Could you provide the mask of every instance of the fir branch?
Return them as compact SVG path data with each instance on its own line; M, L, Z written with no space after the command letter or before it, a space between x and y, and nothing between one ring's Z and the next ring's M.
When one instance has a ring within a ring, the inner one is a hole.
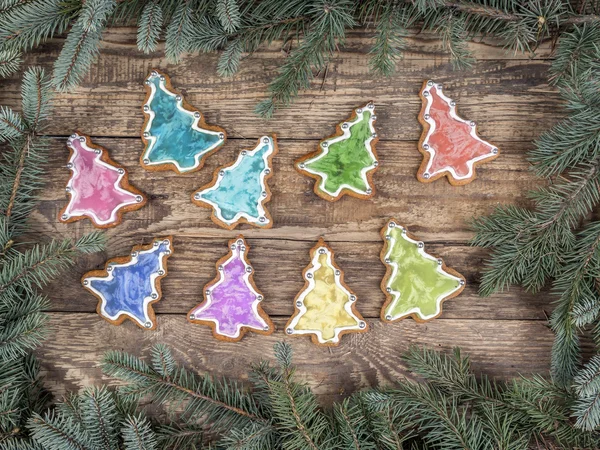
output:
M192 18L192 0L184 0L175 12L170 24L167 28L166 37L166 56L170 61L175 63L179 62L181 54L189 50L189 36L193 27Z
M69 33L62 50L55 64L54 73L52 83L58 91L67 91L78 85L96 58L99 51L99 45L102 32L107 21L116 4L116 0L87 0L82 6L79 16Z
M150 422L145 417L139 416L128 417L125 422L121 431L123 438L125 450L154 450L159 448L155 434L151 427Z
M9 49L1 50L0 48L0 77L5 78L11 75L16 72L19 68L22 62L22 56L21 52L15 49Z
M137 45L140 50L147 54L156 50L163 23L163 14L161 6L157 0L154 0L146 4L139 18L138 24Z
M82 424L86 431L93 448L100 450L112 450L118 447L118 429L116 428L117 414L117 410L115 402L111 394L105 387L99 388L92 387L84 390L80 397L81 418Z
M345 28L355 24L350 8L353 4L346 0L341 0L331 4L324 1L319 2L311 9L312 27L308 30L299 47L291 52L280 69L278 74L269 86L269 98L259 103L254 111L264 118L270 118L278 106L288 105L300 90L308 88L313 77L313 70L322 70L338 44L342 44L345 36Z
M600 424L600 355L595 355L581 370L573 380L574 388L579 398L573 407L574 414L577 418L576 426L588 431L595 430Z
M376 32L375 42L371 51L370 68L376 74L384 76L391 76L395 71L395 62L402 57L402 52L406 46L405 39L407 33L404 27L403 21L399 19L399 13L397 5L393 3L384 3L381 10Z
M74 243L70 240L56 241L43 245L38 245L22 253L14 255L5 264L0 272L0 297L19 288L31 289L35 287L41 288L53 278L57 276L59 272L69 267L73 262L73 258L79 253L90 253L98 251L103 247L104 241L103 235L96 232L87 235Z
M267 380L269 390L269 394L274 416L279 426L284 442L284 447L293 450L309 449L314 450L321 448L321 443L326 440L327 428L327 422L319 408L313 393L304 386L298 384L293 381L294 370L291 366L292 360L292 350L288 344L282 342L275 345L275 354L281 373L281 381Z
M586 303L600 303L600 297L595 290L594 281L600 274L600 222L593 222L587 226L580 232L575 246L572 251L564 256L565 263L561 272L554 283L553 291L561 296L555 302L556 306L552 314L550 323L556 335L552 353L552 365L553 375L556 381L563 384L569 384L576 371L579 357L579 339L577 335L577 321L581 314L573 316L577 306ZM585 322L590 322L597 317L596 313L593 318L587 318Z
M237 72L239 68L240 61L242 53L242 45L239 40L235 40L229 43L221 55L218 62L217 71L221 76L231 76Z
M171 376L165 377L133 356L119 352L109 352L105 356L102 366L104 373L129 383L120 390L125 397L137 398L143 395L150 395L159 404L170 403L173 408L185 403L183 415L189 417L203 415L205 421L215 428L225 428L244 427L254 423L267 427L271 425L268 420L260 416L250 396L240 391L238 387L225 381L219 382L208 376L200 377L179 366L173 372Z
M48 334L48 316L41 312L49 306L47 299L41 295L21 293L18 297L5 296L0 299L0 361L13 361L24 356L30 351L38 347Z
M0 50L26 51L38 45L42 42L65 31L71 18L70 11L64 8L64 3L60 0L30 0L16 2L9 7L0 9Z
M372 438L369 429L366 427L367 423L364 419L363 411L359 404L350 399L346 399L341 403L334 405L333 410L333 416L337 426L336 433L339 442L338 447L350 450L373 450L377 449L377 444Z
M24 76L21 89L22 101L22 114L30 133L36 133L42 130L41 124L45 122L48 117L51 107L52 92L50 82L43 69L34 67L26 72Z
M17 138L22 137L25 131L25 125L22 120L21 116L8 107L0 106L0 142L9 142L13 141Z
M579 74L583 73L592 68L599 69L600 47L600 20L597 20L595 25L589 25L585 23L581 26L576 26L572 30L561 35L558 44L558 49L556 53L556 57L552 63L550 74L550 81L555 84L571 80Z
M159 448L192 449L199 449L203 448L202 443L204 435L203 429L199 426L191 424L187 424L184 426L177 424L166 424L158 427L155 431Z
M216 0L216 15L224 30L229 33L236 31L240 25L241 20L240 9L237 0Z
M90 441L85 430L71 418L66 417L62 415L49 412L42 416L38 414L33 414L28 425L34 439L47 450L90 450L94 449L93 445Z

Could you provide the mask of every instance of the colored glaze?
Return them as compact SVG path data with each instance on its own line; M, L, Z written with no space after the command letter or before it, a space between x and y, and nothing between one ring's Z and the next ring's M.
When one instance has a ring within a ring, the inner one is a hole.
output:
M419 248L418 243L407 237L400 227L396 227L387 229L387 248L384 252L387 264L392 266L393 270L392 275L385 282L386 287L390 289L394 299L385 309L384 314L392 320L414 313L424 320L431 319L439 314L442 301L461 288L460 279L444 271L436 258L427 254Z
M314 272L315 287L304 297L304 304L306 308L306 312L299 320L294 329L299 330L312 331L319 330L322 334L323 340L332 340L336 335L336 329L343 327L347 327L358 326L359 320L346 311L345 306L349 301L347 292L339 287L335 280L334 270L328 263L328 258L326 254L318 256L318 261L321 267Z
M333 252L322 239L321 239L311 251L311 264L303 271L306 282L305 288L295 297L296 311L286 325L286 334L291 335L298 335L309 334L316 345L338 345L343 334L351 332L364 332L368 330L368 326L355 308L357 299L342 280L343 276L340 269L335 266Z
M170 241L160 241L159 245L145 251L140 251L137 256L127 263L111 265L112 269L106 277L92 277L86 278L88 288L102 298L101 314L107 318L114 321L124 314L134 319L144 326L151 320L148 311L148 305L152 298L153 292L156 296L155 279L158 275L159 270L164 270L163 259L166 251L170 250Z
M302 162L301 169L316 175L320 177L319 189L331 197L337 197L345 189L349 189L355 192L365 195L369 194L373 188L369 183L366 173L375 169L375 163L376 159L373 154L371 142L373 138L374 130L371 119L372 111L364 107L361 113L357 113L357 118L354 122L348 123L348 130L343 137L335 137L324 141L328 147L324 147L322 142L319 155Z
M112 166L101 160L101 155L96 153L95 149L89 147L81 142L78 135L68 140L73 151L70 162L73 166L73 175L68 185L71 196L69 203L64 213L68 218L74 216L88 216L98 224L103 225L117 220L117 213L119 209L139 202L136 198L137 194L130 192L120 186L123 175L119 173L119 168Z
M273 170L269 164L269 158L274 152L273 140L267 136L260 139L260 144L252 151L243 150L233 165L221 168L215 181L195 193L193 197L195 201L211 206L214 210L215 217L221 222L227 225L231 225L238 222L242 217L250 223L261 226L268 225L270 221L263 204L267 197L267 192L265 176Z
M216 324L215 333L231 338L237 338L240 334L241 328L244 327L266 331L268 327L266 322L257 311L257 306L259 302L259 295L252 285L249 280L250 272L246 269L250 267L245 261L245 246L242 240L238 240L233 249L231 257L221 265L219 272L219 280L214 284L205 286L205 302L192 310L191 315L195 316L195 320L204 321L212 321Z
M199 166L201 157L223 144L224 140L219 136L219 132L203 129L196 125L198 120L193 113L181 107L181 101L176 100L176 95L168 90L164 81L158 76L150 76L147 80L151 83L153 92L147 104L150 110L151 117L144 131L149 133L148 144L143 159L147 160L146 164L151 165L169 163L175 164L180 171L189 171Z
M420 114L420 118L425 127L425 136L420 144L423 152L428 155L419 172L420 179L424 181L434 179L444 174L448 176L453 184L466 184L475 177L474 168L475 163L483 160L496 158L499 150L494 146L478 137L476 131L474 122L470 122L459 117L456 113L454 102L443 94L441 86L430 81L424 85L422 92L423 100L423 108Z

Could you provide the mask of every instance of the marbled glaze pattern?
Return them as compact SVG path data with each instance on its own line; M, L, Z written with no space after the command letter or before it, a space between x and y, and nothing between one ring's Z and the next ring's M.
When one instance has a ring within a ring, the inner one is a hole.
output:
M206 201L217 206L219 215L227 222L234 222L242 214L257 222L261 215L259 209L260 202L263 197L263 187L261 183L261 178L266 167L265 160L272 148L265 144L252 152L245 155L240 155L234 167L225 168L216 183L215 187L199 191L196 195L197 200Z
M111 320L115 320L123 314L127 314L142 324L148 321L148 303L154 290L153 274L156 278L161 267L161 261L166 251L170 249L169 241L162 241L159 245L147 251L139 252L135 263L117 264L112 265L112 269L105 278L88 278L89 287L103 298L102 310Z
M400 227L388 228L387 234L391 237L387 242L386 256L389 260L388 264L397 265L397 271L386 281L385 285L392 290L392 294L395 298L385 309L384 314L395 319L413 313L417 314L423 320L430 319L439 313L441 302L446 298L461 288L460 281L455 277L442 271L438 261L434 258L427 258L419 252L418 244L407 239L403 233Z
M95 153L94 149L83 146L78 137L70 140L73 151L73 155L70 161L74 168L74 175L68 184L71 191L71 198L65 212L69 216L87 216L102 224L110 223L116 220L116 214L119 208L136 203L136 194L129 192L119 186L121 175L118 168L109 165L101 160L101 155Z
M365 108L363 111L361 120L351 125L349 129L350 137L333 143L329 142L327 150L320 149L326 155L305 161L305 170L320 176L323 181L319 183L319 187L334 198L343 187L349 187L364 194L370 188L364 175L365 168L373 168L375 159L369 151L367 141L371 138L372 132L370 125L371 112Z
M324 341L332 341L336 336L336 328L359 326L359 320L347 312L345 307L349 300L348 294L335 281L334 268L329 264L327 254L322 254L317 258L320 266L313 274L314 288L305 296L303 301L306 311L300 318L294 328L295 330L320 331Z
M219 282L205 287L210 293L205 296L206 300L191 312L197 320L213 321L216 325L216 332L227 337L234 338L238 337L242 327L264 330L268 325L257 312L256 306L258 302L257 293L253 288L248 280L249 274L246 269L247 265L241 249L243 244L237 243L229 260L221 266Z
M167 91L163 81L161 81L159 76L152 76L147 79L154 84L154 95L149 104L150 109L154 114L148 131L152 137L151 150L143 155L151 164L164 163L175 161L178 165L180 171L190 170L198 166L198 159L225 141L219 138L218 133L193 129L192 126L196 120L191 112L178 108L175 96Z
M490 151L495 147L490 144L475 139L471 134L472 126L468 123L458 121L449 114L450 106L439 94L435 86L429 90L432 100L429 112L430 117L435 123L435 129L428 139L428 144L436 152L428 169L430 174L435 174L452 168L459 178L465 178L471 176L471 169L468 162L484 156L493 156Z

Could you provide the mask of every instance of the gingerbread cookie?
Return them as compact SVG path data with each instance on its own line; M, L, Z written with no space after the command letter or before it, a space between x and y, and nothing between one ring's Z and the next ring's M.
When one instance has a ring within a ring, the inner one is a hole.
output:
M174 90L168 76L154 69L145 81L147 95L142 108L145 116L145 120L142 130L142 139L145 145L145 149L140 158L142 167L148 170L172 170L179 174L193 172L201 169L206 158L218 150L224 143L226 139L226 132L222 128L206 124L203 115L196 109L187 103L181 94Z
M259 139L255 148L251 150L242 150L235 162L218 168L215 172L213 180L192 194L192 201L199 206L214 209L211 218L216 224L230 230L245 222L261 228L271 228L273 224L271 216L264 206L271 198L271 194L267 181L272 176L273 170L272 158L278 151L275 134L271 137L265 135Z
M246 257L249 247L241 234L235 239L229 241L229 253L216 263L217 271L217 277L204 286L204 301L190 311L188 318L189 322L209 325L212 329L215 338L227 341L239 341L248 330L261 334L268 335L273 333L274 326L268 315L262 310L261 303L264 298L256 286L253 279L253 269Z
M386 296L386 300L381 311L381 320L388 322L393 322L411 316L418 322L423 322L431 320L441 315L443 302L460 294L465 287L465 279L461 274L446 266L441 258L436 257L426 252L424 248L424 243L420 241L396 221L392 219L381 231L381 235L384 240L384 246L381 253L381 259L387 270L381 284L382 289Z
M446 175L451 185L464 185L476 179L475 166L498 157L499 151L497 147L483 140L477 135L475 122L462 119L457 115L455 102L442 93L442 84L437 84L430 80L424 83L420 93L422 101L422 109L417 118L424 128L419 143L419 151L423 154L424 158L417 174L418 180L422 182L430 182Z
M82 283L85 288L98 298L97 312L102 318L115 325L119 325L126 319L130 319L140 327L146 329L156 329L156 320L152 304L160 300L161 294L160 280L166 276L167 272L166 261L173 252L171 236L165 238L155 239L152 244L135 246L129 256L113 258L107 261L104 269L87 272L82 278Z
M147 200L143 193L129 184L126 170L111 160L106 149L98 145L93 144L89 136L74 133L67 141L67 145L70 150L70 156L66 167L73 171L65 189L70 198L68 203L59 214L59 221L66 223L77 221L86 218L90 219L94 226L98 228L114 227L121 222L123 213L139 209L146 204Z
M372 198L375 194L375 188L372 178L379 165L375 146L378 140L374 124L376 120L374 103L370 102L364 106L357 108L349 119L337 125L335 134L320 141L318 150L303 157L296 161L296 168L301 173L315 179L314 192L323 199L330 201L338 201L344 194L363 199Z
M344 283L342 270L334 263L334 252L321 238L316 246L311 249L311 264L304 269L303 274L305 285L295 298L295 312L286 325L286 334L295 336L307 334L311 335L312 340L316 345L332 346L339 345L342 334L357 332L361 333L368 331L368 325L356 309L357 297Z

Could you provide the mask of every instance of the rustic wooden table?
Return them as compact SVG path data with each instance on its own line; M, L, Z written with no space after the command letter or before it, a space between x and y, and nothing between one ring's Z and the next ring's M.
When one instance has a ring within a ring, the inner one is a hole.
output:
M77 237L94 229L89 221L61 225L56 216L66 202L65 185L68 179L66 137L76 130L91 135L95 142L108 148L113 159L128 168L131 182L150 196L147 207L125 215L124 223L109 231L106 252L80 258L72 270L46 290L51 300L52 335L38 351L50 386L57 393L105 381L98 364L108 349L121 349L140 355L156 342L169 344L178 358L198 370L243 379L249 364L271 356L274 342L284 339L293 345L299 376L310 382L325 404L362 387L391 382L406 373L400 355L411 344L425 344L440 350L458 346L471 355L475 369L496 377L548 371L552 334L547 325L548 295L532 296L517 288L482 299L476 293L485 251L468 246L470 217L491 212L498 203L526 203L525 193L539 184L528 168L526 153L532 141L561 114L557 91L547 84L549 48L542 48L535 59L505 54L503 50L483 43L471 44L478 60L471 70L454 72L439 40L424 34L411 39L405 60L399 63L397 74L388 80L375 77L368 71L368 53L373 35L363 31L351 32L347 45L291 107L280 110L270 122L262 120L252 113L284 56L277 44L244 59L239 73L232 79L220 79L215 72L217 55L192 55L177 65L168 63L161 52L145 56L135 49L135 29L121 28L107 31L100 58L74 93L58 95L47 132L53 136L48 182L31 223L34 232L45 238ZM378 319L384 296L379 287L385 269L378 257L382 246L379 231L389 216L396 218L426 242L427 248L468 278L464 294L445 303L443 316L425 325L410 320L385 325ZM189 102L203 112L208 122L226 128L229 139L200 172L183 176L168 172L148 172L140 168L143 80L153 66L167 72ZM414 176L422 158L416 147L421 130L416 118L420 105L418 92L424 78L444 82L446 94L456 100L461 116L478 122L481 136L501 147L501 157L477 169L479 178L467 186L453 187L444 179L421 185ZM296 158L315 149L319 139L333 133L336 124L369 99L377 105L380 168L374 178L379 193L368 202L348 197L333 204L320 199L312 192L312 180L297 174L292 165ZM169 261L169 275L162 283L164 298L154 307L158 317L157 331L143 331L129 321L120 326L111 325L96 315L96 299L82 288L79 279L84 272L99 267L110 257L127 254L133 246L163 235L174 235L175 254ZM304 283L300 273L309 260L309 250L322 235L336 251L336 260L344 271L347 284L358 294L358 308L371 325L370 333L345 336L339 348L317 348L308 337L288 338L283 333L284 324L293 311L293 299ZM244 226L232 232L212 224L209 211L190 204L190 193L210 180L216 167L233 159L242 148L252 146L260 135L277 132L280 150L270 184L274 197L268 206L276 224L270 231ZM250 259L256 270L255 280L265 296L264 308L277 325L276 333L268 337L249 333L240 343L215 341L209 327L187 323L185 314L201 300L201 287L215 276L215 261L225 254L227 241L241 231L251 246ZM26 65L38 64L49 70L63 43L57 39L27 55ZM0 103L19 107L20 75L1 82Z

